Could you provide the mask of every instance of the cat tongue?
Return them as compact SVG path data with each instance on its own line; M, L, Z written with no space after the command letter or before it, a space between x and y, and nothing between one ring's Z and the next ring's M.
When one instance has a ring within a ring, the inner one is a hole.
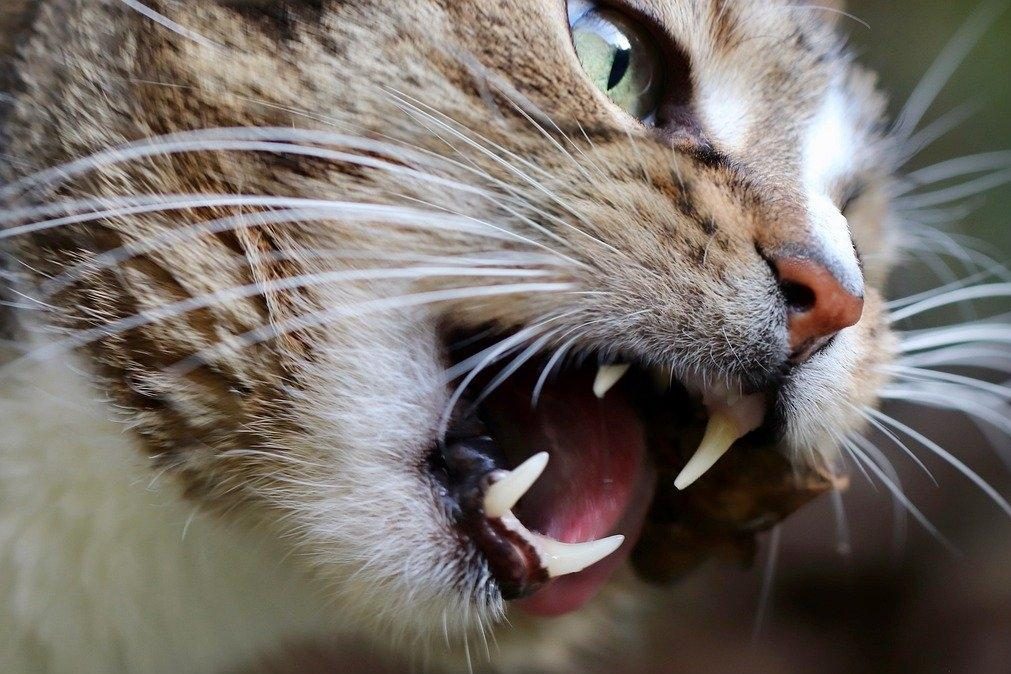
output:
M547 451L551 457L546 471L519 503L514 512L528 528L568 544L601 539L613 534L625 534L624 544L608 557L578 573L558 577L529 597L514 603L524 611L541 616L560 615L577 609L596 594L616 568L626 560L635 543L653 495L654 473L647 460L644 430L634 410L619 390L612 391L601 401L592 394L592 376L580 374L546 386L535 409L530 404L531 386L521 378L501 391L485 406L495 437L514 466L538 451Z

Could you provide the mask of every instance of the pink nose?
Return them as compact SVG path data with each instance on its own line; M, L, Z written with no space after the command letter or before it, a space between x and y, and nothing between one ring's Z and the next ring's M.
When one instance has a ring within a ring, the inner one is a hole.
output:
M777 274L781 291L787 303L789 338L795 359L805 360L827 339L845 328L855 325L861 319L864 303L864 297L847 290L831 271L823 265L813 260L800 257L778 256L770 259Z

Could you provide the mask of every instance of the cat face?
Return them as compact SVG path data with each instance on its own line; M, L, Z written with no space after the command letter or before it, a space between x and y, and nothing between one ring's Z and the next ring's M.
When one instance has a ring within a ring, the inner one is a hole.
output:
M152 3L174 31L119 6L66 1L42 9L40 34L28 48L25 90L11 123L13 152L47 165L132 142L130 149L98 155L21 194L21 201L98 197L79 222L21 238L18 254L47 277L39 282L105 379L157 470L174 475L188 497L231 518L254 517L291 543L356 624L424 634L474 629L503 617L577 612L628 558L658 509L656 496L688 488L726 448L732 455L772 448L801 470L831 464L841 437L859 428L859 409L873 403L893 346L879 293L890 257L890 150L872 77L853 65L824 8L782 1L368 0L362 2ZM69 27L60 19L71 7L81 19Z

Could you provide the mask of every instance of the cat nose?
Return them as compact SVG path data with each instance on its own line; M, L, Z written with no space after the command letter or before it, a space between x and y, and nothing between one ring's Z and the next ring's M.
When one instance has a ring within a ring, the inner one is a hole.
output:
M787 304L789 341L794 361L804 361L816 352L827 340L840 331L857 323L862 315L864 303L862 282L854 292L852 284L844 284L827 266L807 255L770 255L770 261L776 273L780 290Z

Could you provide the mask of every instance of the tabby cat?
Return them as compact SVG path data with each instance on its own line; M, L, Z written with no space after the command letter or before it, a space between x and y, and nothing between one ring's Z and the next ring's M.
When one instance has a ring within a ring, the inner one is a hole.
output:
M633 639L637 616L660 597L641 580L673 580L709 554L714 536L745 545L811 497L844 483L838 457L846 447L874 472L882 469L860 438L903 354L881 293L901 238L894 206L911 118L889 125L874 75L857 65L838 29L839 5L782 0L123 0L6 1L0 43L11 62L2 116L3 369L0 384L0 661L4 672L208 672L239 668L288 643L357 638L426 662L461 666L476 641L493 634L499 645L488 666L509 670L572 669L572 652L600 640L599 619L624 624Z

